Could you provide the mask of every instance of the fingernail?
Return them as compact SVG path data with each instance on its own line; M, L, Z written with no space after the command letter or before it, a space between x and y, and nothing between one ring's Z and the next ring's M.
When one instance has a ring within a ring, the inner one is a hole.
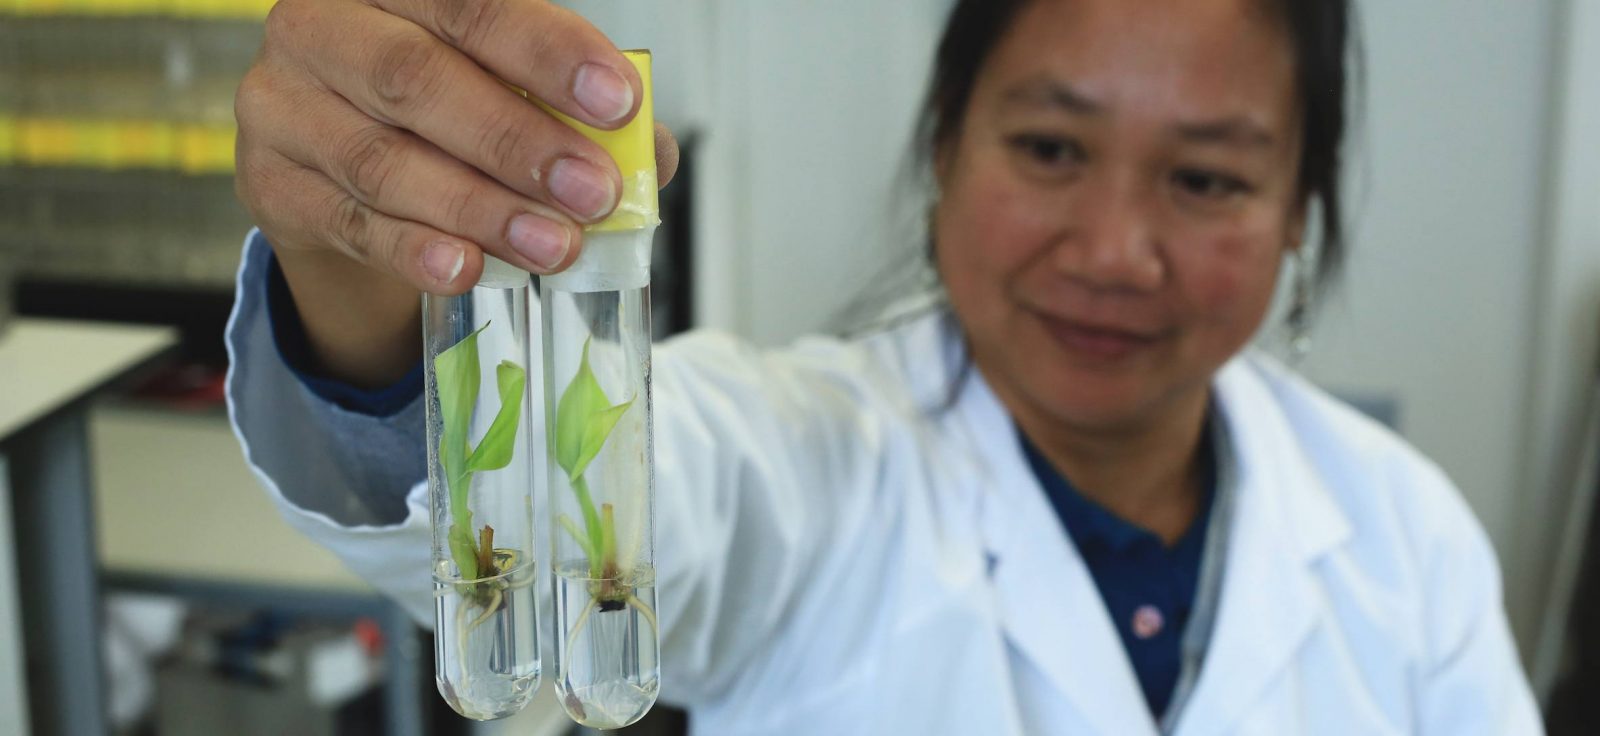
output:
M565 257L570 246L570 234L568 229L548 219L530 214L523 214L514 218L509 225L508 239L515 251L536 265L547 270L555 268Z
M616 196L611 179L598 168L580 159L567 158L559 161L552 167L548 177L548 187L554 197L573 212L588 219L598 219L614 209Z
M574 80L574 95L578 103L598 121L607 123L619 120L631 112L634 102L634 91L626 79L608 67L591 63L580 67Z
M439 242L427 246L422 257L424 270L441 285L449 285L460 274L464 266L464 251L458 244L447 242Z

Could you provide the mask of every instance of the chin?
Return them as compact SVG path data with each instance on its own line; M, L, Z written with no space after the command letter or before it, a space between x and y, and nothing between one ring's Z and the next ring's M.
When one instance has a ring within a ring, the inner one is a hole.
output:
M1086 429L1115 429L1141 424L1140 418L1148 414L1149 403L1143 393L1122 387L1099 387L1086 384L1063 386L1058 383L1041 390L1041 408L1065 424Z

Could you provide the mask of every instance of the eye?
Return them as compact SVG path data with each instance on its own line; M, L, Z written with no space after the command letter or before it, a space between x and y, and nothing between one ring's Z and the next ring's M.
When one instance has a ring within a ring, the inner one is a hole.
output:
M1221 201L1252 192L1254 188L1241 178L1223 173L1199 169L1181 169L1173 173L1173 182L1183 194L1209 201Z
M1009 147L1031 165L1044 168L1060 168L1081 162L1085 157L1082 147L1073 139L1055 135L1025 133L1012 136L1008 139Z

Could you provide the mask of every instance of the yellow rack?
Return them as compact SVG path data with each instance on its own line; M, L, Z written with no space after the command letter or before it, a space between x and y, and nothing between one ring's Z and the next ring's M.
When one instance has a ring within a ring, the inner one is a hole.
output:
M29 16L133 17L138 16L159 16L203 20L259 20L264 18L276 0L0 0L0 15Z
M189 124L143 120L102 120L47 118L11 118L0 116L0 165L47 166L112 170L133 169L164 169L193 175L232 174L234 167L234 145L236 131L233 125Z

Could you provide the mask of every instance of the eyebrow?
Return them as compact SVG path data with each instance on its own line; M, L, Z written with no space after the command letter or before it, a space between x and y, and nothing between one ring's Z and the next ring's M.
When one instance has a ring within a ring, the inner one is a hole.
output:
M1188 142L1209 145L1222 145L1244 148L1270 148L1277 140L1266 127L1242 115L1211 120L1178 123L1172 127L1179 137ZM1039 108L1054 108L1077 115L1098 116L1107 112L1104 105L1062 81L1053 79L1034 79L1011 88L1003 97L1006 105Z
M1063 82L1050 79L1034 79L1011 88L1003 97L1006 104L1033 107L1053 107L1081 115L1095 115L1105 112L1102 105Z
M1242 116L1237 116L1213 121L1179 124L1176 129L1180 137L1188 141L1202 144L1225 145L1244 148L1270 148L1275 142L1275 138L1266 128Z

